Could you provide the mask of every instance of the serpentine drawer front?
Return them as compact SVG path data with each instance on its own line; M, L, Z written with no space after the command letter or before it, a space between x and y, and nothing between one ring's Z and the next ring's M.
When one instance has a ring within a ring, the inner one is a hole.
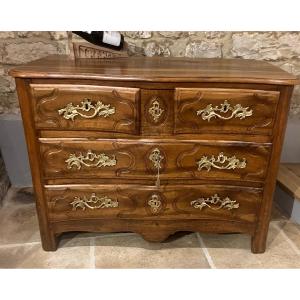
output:
M45 178L121 178L148 179L150 183L155 181L158 173L161 179L191 179L195 178L202 179L229 180L256 181L263 181L265 177L270 155L270 145L221 143L217 144L196 142L170 142L160 141L152 142L146 141L140 142L124 140L104 140L90 141L82 140L78 141L41 139L41 155L43 162L43 170Z
M146 240L159 242L178 231L186 231L222 233L244 233L251 236L251 250L255 253L265 252L273 195L290 101L294 85L300 83L296 77L268 63L249 60L162 58L83 59L79 61L56 55L11 69L10 74L15 77L28 148L36 199L43 248L48 251L56 250L60 234L71 231L134 232L141 234Z
M46 187L45 191L50 217L53 221L91 218L95 219L100 218L108 219L112 218L129 219L151 219L158 220L163 219L167 220L186 219L207 219L214 218L231 222L244 222L255 223L257 212L261 202L262 190L228 186L168 186L158 191L155 187L151 186L119 185L115 186L109 185L84 187L84 185L75 187L69 186L64 186Z
M213 132L219 133L232 132L247 134L263 134L270 135L273 129L277 104L279 97L279 92L275 91L245 90L239 89L191 88L181 88L176 90L176 126L175 133L182 133Z
M113 132L130 133L134 134L138 133L139 109L138 105L139 89L133 88L97 86L75 85L49 84L32 84L31 89L33 100L33 105L35 120L37 128L45 129L50 128L55 128L63 130L95 130Z

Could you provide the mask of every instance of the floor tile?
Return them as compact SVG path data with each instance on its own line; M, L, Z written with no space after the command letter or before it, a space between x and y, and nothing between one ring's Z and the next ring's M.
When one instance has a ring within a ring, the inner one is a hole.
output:
M279 223L277 223L278 228L280 228L287 237L293 244L293 245L296 249L295 251L299 252L300 254L300 225L298 224L287 221L283 221Z
M210 268L201 248L200 247L196 236L193 232L192 234L178 234L163 243L150 243L144 240L138 235L132 235L122 236L118 235L109 237L97 238L95 241L96 246L95 251L95 262L97 268Z
M67 242L55 252L47 252L42 249L40 244L28 244L23 246L13 247L0 247L0 268L91 268L90 243L87 239L84 245L82 241L72 240Z
M120 236L118 235L123 236L132 235L135 233L104 233L84 232L66 232L68 233L64 233L60 236L59 241L58 247L61 248L65 246L65 244L67 244L72 241L76 241L77 245L81 245L79 244L85 245L89 240L94 239L105 237L109 237L113 235Z
M248 235L238 234L224 234L220 235L214 234L200 234L214 263L217 268L300 268L300 258L287 242L284 236L274 226L270 226L268 237L266 252L262 254L255 254L251 253L250 237Z
M0 209L0 246L6 244L17 244L31 242L40 241L40 238L36 210L33 195L21 192L15 189L10 189L10 190L7 196L4 200L4 205Z

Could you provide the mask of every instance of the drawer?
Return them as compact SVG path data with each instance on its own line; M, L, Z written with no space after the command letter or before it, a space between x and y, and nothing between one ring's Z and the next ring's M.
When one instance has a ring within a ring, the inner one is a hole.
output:
M244 187L206 185L208 186L175 185L163 186L158 190L153 187L136 185L100 185L90 186L46 186L45 193L50 219L55 220L80 219L91 218L112 218L149 219L153 218L160 219L212 219L229 220L243 222L255 222L257 213L262 199L262 190Z
M113 87L82 85L48 84L31 84L31 90L33 101L34 118L36 127L39 129L79 130L92 130L133 134L139 134L139 89L133 88Z
M199 141L185 141L179 142L175 140L145 140L141 141L127 140L99 140L95 141L83 140L49 139L40 139L41 158L43 162L43 173L45 178L101 178L148 179L157 184L158 177L162 180L183 179L235 180L250 181L263 181L265 177L270 155L270 144L262 144L238 143Z
M271 135L273 128L278 100L280 92L274 91L270 91L239 89L200 88L199 88L177 88L175 98L176 98L175 113L175 128L174 132L177 134L184 133L231 133Z

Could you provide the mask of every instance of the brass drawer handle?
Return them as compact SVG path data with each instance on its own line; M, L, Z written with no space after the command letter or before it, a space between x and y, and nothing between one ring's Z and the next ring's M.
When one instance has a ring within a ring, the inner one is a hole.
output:
M202 156L200 160L198 161L197 162L199 172L202 168L206 168L208 172L209 171L213 168L224 170L222 169L228 169L245 168L247 164L245 157L241 160L237 159L236 156L229 157L225 155L221 152L216 159L214 155L213 155L209 158L206 156Z
M103 153L98 154L94 153L90 150L88 150L86 155L85 156L81 153L77 156L74 154L70 154L68 159L64 161L67 163L67 168L72 170L73 166L79 170L81 169L82 165L88 167L98 167L96 168L114 166L118 163L114 155L110 157Z
M236 200L231 200L228 196L223 199L222 199L217 195L219 194L216 194L212 196L207 198L200 198L196 200L194 200L190 202L191 206L195 208L195 209L199 209L201 210L205 207L207 207L213 210L225 209L230 210L239 208L239 203L236 202Z
M117 200L110 199L110 198L106 196L101 197L95 196L97 195L93 192L89 199L85 196L82 197L84 198L81 198L77 196L74 197L74 201L70 203L72 206L72 210L77 210L77 208L79 208L83 210L88 209L95 210L93 209L112 208L118 207L119 204Z
M97 116L106 118L110 115L116 114L115 113L115 107L111 107L111 105L109 104L104 104L100 101L97 101L95 105L93 105L90 99L84 99L81 103L81 105L76 105L75 107L72 103L66 104L68 105L64 108L58 110L59 115L63 115L63 119L64 118L68 120L71 119L73 122L75 117L80 116L83 118L89 119L93 118ZM91 114L87 114L85 113L90 111L90 110L95 111Z
M154 97L152 100L151 105L148 111L150 115L151 115L154 122L156 123L160 120L159 119L165 110L160 107L159 97Z
M203 109L201 109L197 111L197 115L201 116L203 120L207 120L209 122L211 118L217 118L225 120L230 120L228 119L236 118L243 119L247 117L252 116L253 111L248 109L250 108L248 107L242 107L241 104L236 104L233 108L229 102L226 99L222 105L213 107L212 104L207 105L207 107ZM219 112L225 114L229 112L231 112L230 116L225 116L218 113Z
M152 212L153 213L157 213L162 205L162 203L159 196L157 194L153 194L148 202L148 206L149 205Z
M159 188L160 186L160 170L162 167L161 163L164 158L164 156L163 156L158 148L154 148L156 149L153 149L149 156L150 161L152 162L155 169L157 169L156 182L156 187Z

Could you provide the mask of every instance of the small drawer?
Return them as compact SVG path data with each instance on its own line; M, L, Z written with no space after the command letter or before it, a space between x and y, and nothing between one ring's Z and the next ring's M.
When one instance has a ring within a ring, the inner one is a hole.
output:
M163 186L158 190L151 186L131 185L109 185L69 186L46 186L45 193L50 219L58 221L72 219L98 218L109 219L113 218L130 219L167 219L171 220L186 219L214 219L230 221L247 222L255 223L262 196L262 190L255 188L228 186L201 185L197 186L187 185L173 185Z
M126 140L104 140L90 141L85 139L79 140L49 139L40 139L41 158L43 162L43 173L46 179L57 178L102 178L147 179L154 183L158 184L158 180L195 179L216 180L234 180L260 182L264 180L268 166L271 147L269 144L231 143L223 142L215 143L204 141L179 142L175 140L168 141L158 140L146 140L142 141Z
M252 134L271 135L273 128L278 100L280 92L274 91L252 90L242 89L230 89L208 88L177 88L175 98L176 98L175 111L175 134L210 133L225 133Z
M34 118L36 127L39 129L79 130L93 130L107 132L112 132L134 134L139 134L139 89L135 88L112 87L83 85L47 84L31 84L31 90L33 101Z

